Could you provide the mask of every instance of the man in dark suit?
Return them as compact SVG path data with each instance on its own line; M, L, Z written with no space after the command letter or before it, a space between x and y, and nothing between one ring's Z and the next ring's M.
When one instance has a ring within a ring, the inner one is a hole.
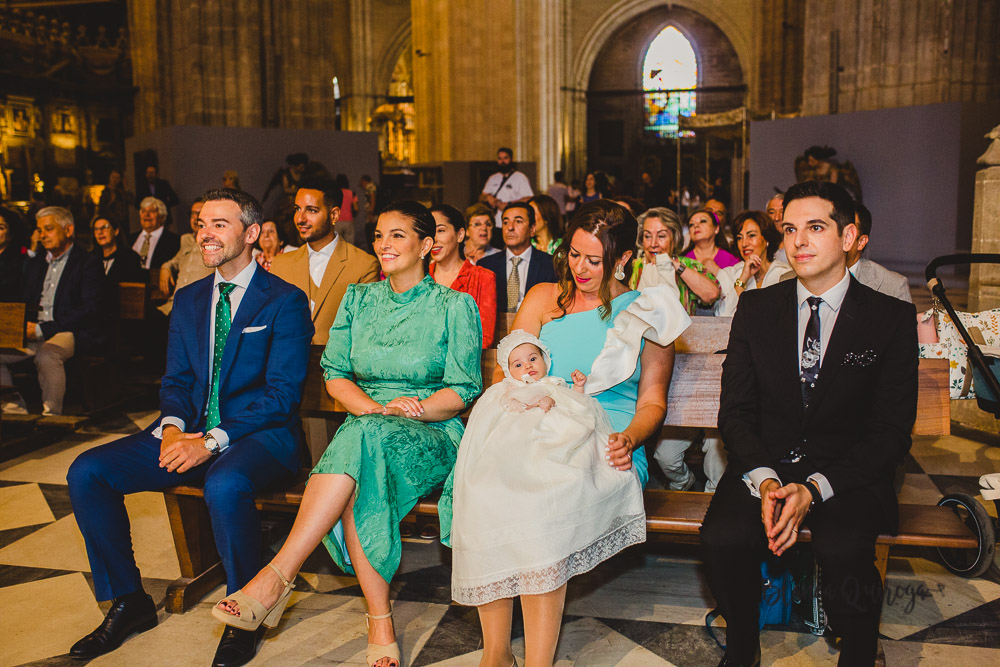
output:
M853 200L840 185L810 181L793 186L786 195L783 221L784 249L799 279L745 293L734 316L722 379L719 427L729 455L728 467L716 491L701 530L710 588L727 623L727 652L721 665L758 665L760 658L758 615L761 595L760 563L769 551L779 556L794 544L803 521L812 530L812 547L823 574L823 597L832 629L843 638L839 665L872 665L876 657L883 584L874 563L875 540L880 532L897 530L898 508L893 485L894 472L910 447L917 400L917 344L914 306L861 285L846 269L846 256L858 233Z
M157 623L155 605L145 592L133 555L123 495L181 484L203 485L217 547L227 576L227 590L234 593L260 570L261 531L254 499L256 492L297 472L302 429L297 412L307 368L313 328L305 293L260 268L252 256L252 247L259 234L263 211L257 201L242 191L223 189L206 192L197 238L206 265L217 268L214 274L177 291L171 316L166 371L160 387L161 417L146 430L81 454L72 465L67 476L75 516L86 543L97 599L114 601L102 625L71 647L72 657L92 658L117 648L129 634L152 628ZM256 652L261 633L226 628L213 664L223 667L246 664Z
M164 216L168 227L171 219L170 210L180 202L178 197L167 180L159 178L157 166L149 165L145 171L145 180L138 183L136 200L138 209L142 210L142 201L148 197L154 197L163 202L166 212Z
M504 252L491 255L479 260L478 265L494 272L496 276L497 313L516 312L527 291L536 284L546 282L556 282L552 256L531 246L531 240L535 225L535 212L527 202L512 202L504 208L502 218L502 231L506 248Z
M180 247L180 239L178 235L166 229L165 224L167 220L167 208L160 199L150 196L143 199L140 203L140 223L142 228L132 239L132 250L139 254L141 267L148 271L153 269L158 280L160 266L175 256Z
M79 352L97 348L103 343L105 332L99 317L102 296L103 272L100 262L92 255L73 243L75 230L72 212L62 207L45 207L36 214L37 227L45 253L39 253L26 264L23 286L23 297L26 304L26 354L3 354L0 364L12 363L28 356L33 356L41 389L44 415L62 415L66 381L64 363ZM6 412L26 412L23 399L17 395L3 405ZM11 384L9 371L5 365L0 365L0 384Z

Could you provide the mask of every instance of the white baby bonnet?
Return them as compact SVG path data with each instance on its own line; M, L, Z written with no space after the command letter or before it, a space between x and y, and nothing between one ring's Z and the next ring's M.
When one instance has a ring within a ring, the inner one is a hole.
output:
M547 368L551 369L552 362L549 348L534 335L520 329L511 332L500 341L497 347L497 360L503 370L505 377L517 380L522 380L519 378L513 378L509 369L509 355L515 348L523 344L528 343L534 345L541 351Z

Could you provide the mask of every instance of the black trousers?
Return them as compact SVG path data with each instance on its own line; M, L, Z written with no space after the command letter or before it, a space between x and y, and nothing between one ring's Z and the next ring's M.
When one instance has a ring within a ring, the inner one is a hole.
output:
M811 510L803 522L812 530L812 548L822 571L822 593L831 628L842 638L839 666L871 666L876 658L879 621L882 601L882 582L875 564L875 543L882 520L882 513L873 495L865 489L834 497ZM749 665L759 645L759 607L762 589L760 563L767 553L767 541L761 517L761 501L752 496L740 473L730 469L723 477L712 500L701 530L701 540L705 550L709 587L727 624L727 652L737 660Z

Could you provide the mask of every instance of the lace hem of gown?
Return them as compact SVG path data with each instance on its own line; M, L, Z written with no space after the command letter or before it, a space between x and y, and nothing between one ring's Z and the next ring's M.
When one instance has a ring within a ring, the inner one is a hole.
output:
M571 578L589 571L602 562L631 546L646 542L645 515L639 514L621 518L602 536L589 545L554 563L542 567L514 572L498 581L470 586L463 586L452 580L452 597L458 604L478 606L501 599L511 598L523 595L538 595L556 590Z

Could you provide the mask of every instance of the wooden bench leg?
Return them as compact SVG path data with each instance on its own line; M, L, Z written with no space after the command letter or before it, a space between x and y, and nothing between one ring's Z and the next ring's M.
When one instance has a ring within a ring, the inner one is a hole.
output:
M179 613L186 611L199 602L207 593L225 580L225 575L215 547L210 518L204 500L199 497L165 494L165 500L182 576L168 586L165 607L168 612Z

